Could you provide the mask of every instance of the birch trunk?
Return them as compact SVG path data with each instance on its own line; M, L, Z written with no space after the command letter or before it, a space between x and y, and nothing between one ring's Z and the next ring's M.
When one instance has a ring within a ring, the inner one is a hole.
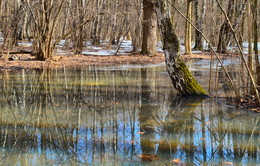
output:
M173 84L176 90L182 95L192 95L207 96L207 92L200 86L190 72L186 65L181 58L181 56L179 52L180 50L179 41L174 31L173 26L172 20L169 12L167 9L166 4L167 0L158 0L158 4L156 9L158 20L159 27L163 44L164 51L166 64L166 68L169 74Z

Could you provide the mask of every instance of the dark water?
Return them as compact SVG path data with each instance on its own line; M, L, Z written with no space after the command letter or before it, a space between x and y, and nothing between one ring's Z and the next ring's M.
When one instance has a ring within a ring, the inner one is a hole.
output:
M212 99L184 98L178 97L172 87L164 66L148 67L121 67L117 68L91 67L85 69L39 70L25 70L13 72L0 72L0 79L0 160L0 165L141 165L172 165L171 160L180 158L180 163L188 165L259 165L260 161L260 140L259 115L251 113L245 110L238 110ZM207 87L208 73L204 70L197 71L193 70L198 80ZM137 156L141 154L150 154L158 156L158 160L152 161L145 161Z

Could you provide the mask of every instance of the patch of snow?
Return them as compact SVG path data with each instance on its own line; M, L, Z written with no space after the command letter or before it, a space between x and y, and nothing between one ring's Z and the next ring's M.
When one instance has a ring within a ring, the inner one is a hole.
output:
M56 50L56 54L59 55L70 55L74 53L72 52L67 50L57 49Z
M66 40L60 40L59 45L63 46L67 43L65 42L69 42Z
M96 46L91 45L86 47L88 48L86 49L90 49L97 50L104 49L104 48Z
M28 47L32 46L32 42L18 42L18 45L21 46Z
M3 44L4 38L3 39L3 34L4 33L0 32L0 44Z
M111 49L107 49L106 46L108 43L108 41L102 41L100 45L101 46L94 46L88 43L90 45L87 45L86 49L83 50L82 54L89 55L97 55L106 56L110 56L115 54L118 47L119 46L111 46ZM133 48L132 46L132 42L127 40L125 40L121 43L120 50L119 48L118 53L125 55L128 55L130 51L131 52Z
M122 46L132 46L132 41L128 40L124 40L121 45Z
M91 51L92 50L88 51L90 50L86 50L82 52L82 54L89 55L98 55L105 56L114 55L116 51L117 50L105 50Z
M192 51L192 53L197 54L202 53L202 51Z

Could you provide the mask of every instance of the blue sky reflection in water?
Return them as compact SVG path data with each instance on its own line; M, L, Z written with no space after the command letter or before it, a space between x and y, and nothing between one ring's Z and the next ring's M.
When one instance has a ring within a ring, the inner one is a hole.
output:
M179 158L181 163L192 165L209 165L230 164L255 165L260 162L260 142L259 115L236 109L210 99L182 98L176 96L164 67L165 66L128 67L115 68L95 66L83 69L46 70L4 72L0 72L0 87L1 95L0 109L1 113L0 126L1 165L71 165L75 164L106 165L155 165L172 164L170 160ZM140 154L150 154L158 156L159 160L149 162L142 160L136 156ZM195 76L207 88L208 73L204 70Z

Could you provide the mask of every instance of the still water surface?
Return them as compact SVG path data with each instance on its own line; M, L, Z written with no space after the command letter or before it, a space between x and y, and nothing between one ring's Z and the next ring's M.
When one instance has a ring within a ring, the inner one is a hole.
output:
M170 81L163 65L146 67L100 67L94 66L83 69L41 70L25 70L13 72L4 71L0 73L0 154L0 165L124 165L173 165L171 159L187 165L258 165L260 161L260 140L259 115L251 113L245 110L238 110L212 99L184 98L178 97L173 89ZM207 88L207 79L209 74L205 71L194 72L199 81ZM141 154L156 155L158 160L146 161L137 156Z

